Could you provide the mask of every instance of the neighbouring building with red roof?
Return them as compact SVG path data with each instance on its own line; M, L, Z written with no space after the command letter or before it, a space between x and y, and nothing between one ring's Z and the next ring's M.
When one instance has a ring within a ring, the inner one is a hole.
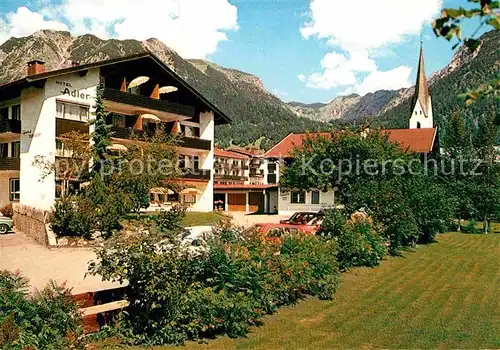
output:
M277 212L278 185L276 171L271 171L267 168L263 156L258 152L248 151L241 149L235 149L225 150L216 147L214 154L215 158L214 165L214 207L220 209L227 211L246 212L260 212L273 213Z
M438 134L433 122L432 103L425 74L423 49L421 48L414 96L412 100L412 108L408 129L390 129L382 130L388 137L389 141L399 144L404 151L422 154L428 154L438 151L437 140ZM323 189L308 191L299 190L286 192L277 187L277 192L266 191L272 194L273 203L277 202L276 211L281 215L289 215L298 211L317 211L338 205L335 199L337 188ZM263 163L260 168L264 176L264 186L279 184L280 168L292 158L292 152L295 147L300 147L305 139L317 135L329 137L329 132L312 134L294 133L288 135L263 155ZM248 206L245 211L256 209ZM269 212L269 206L266 206L264 211Z

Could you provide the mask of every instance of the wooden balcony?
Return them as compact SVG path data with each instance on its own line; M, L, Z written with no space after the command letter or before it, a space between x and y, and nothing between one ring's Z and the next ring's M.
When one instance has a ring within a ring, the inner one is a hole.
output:
M182 174L181 177L183 179L193 180L210 181L211 175L211 170L209 169L198 169L184 168L180 168Z
M15 158L9 157L7 158L0 158L0 171L13 170L20 170L20 158Z
M81 159L74 158L61 156L56 156L55 169L56 167L56 179L64 179L68 178L72 180L80 181L84 181L88 179L90 174L89 164Z
M130 139L133 133L141 140L151 136L155 133L136 129L112 126L110 131L113 133L112 137L123 139ZM180 136L178 146L181 147L201 150L210 151L212 144L210 140L202 139L195 137Z
M109 88L105 88L103 94L103 100L137 107L141 107L149 110L153 110L170 113L191 117L194 117L195 113L195 108L191 106L183 105L158 99L154 99L149 97L117 90Z
M56 118L56 137L58 137L69 132L74 131L78 131L84 134L88 134L89 132L89 127L88 123L84 122L77 121L71 120L66 119Z
M214 177L215 180L223 180L240 181L246 181L249 179L245 176L231 175L215 174Z
M19 120L12 120L8 119L10 120L0 120L0 133L13 133L20 134L21 132L21 121Z

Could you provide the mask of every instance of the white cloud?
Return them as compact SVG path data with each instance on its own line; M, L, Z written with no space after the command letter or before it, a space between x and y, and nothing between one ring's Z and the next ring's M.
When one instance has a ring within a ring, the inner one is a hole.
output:
M91 33L104 39L111 38L145 40L153 37L157 38L187 58L203 58L215 52L218 44L222 41L228 40L226 32L238 29L237 18L237 7L231 4L226 0L128 0L104 0L82 1L64 0L61 5L47 5L40 10L38 15L60 22L67 23L70 31L75 34ZM16 26L21 28L28 33L45 27L40 25L36 28L31 28L24 30L25 24L17 22ZM8 14L5 22L10 24Z
M302 73L300 73L297 77L301 82L305 82L306 80L306 76Z
M441 10L443 0L424 0L412 1L390 0L359 0L354 7L351 0L311 0L310 9L310 21L301 28L301 34L306 39L314 37L326 40L335 50L325 55L321 62L323 71L314 73L307 77L307 86L317 88L327 89L346 86L345 92L356 92L363 94L371 91L375 87L396 89L407 85L410 68L402 66L386 71L380 71L375 61L385 52L391 52L388 46L404 42L406 37L419 34L424 24L432 19ZM366 77L362 80L359 73ZM376 81L380 79L387 81Z
M3 20L0 16L0 44L8 40L11 36L18 37L22 37L31 34L40 29L68 30L68 28L65 24L58 21L46 19L40 13L34 12L24 6L17 8L16 12L12 12L7 14Z
M412 84L410 80L411 68L406 66L399 66L399 67L386 71L374 71L364 78L362 82L354 87L352 91L361 95L364 95L370 92L374 92L378 90L395 90L404 87L410 87Z

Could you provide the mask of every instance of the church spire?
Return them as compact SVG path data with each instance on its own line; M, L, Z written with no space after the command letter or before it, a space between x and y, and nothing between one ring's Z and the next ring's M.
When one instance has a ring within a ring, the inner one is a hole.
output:
M429 92L428 83L425 72L424 58L422 41L421 41L418 67L416 80L415 91L412 101L412 114L410 120L409 126L411 129L418 128L430 128L434 127L431 97Z
M415 88L414 103L418 101L420 102L424 115L427 116L429 115L429 93L428 84L425 72L424 58L422 41L420 47L420 52L418 68Z

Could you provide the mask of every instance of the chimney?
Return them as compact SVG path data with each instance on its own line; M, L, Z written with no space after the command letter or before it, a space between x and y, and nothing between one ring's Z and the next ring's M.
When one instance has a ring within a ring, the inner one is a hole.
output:
M39 74L45 72L45 68L44 66L45 62L40 60L32 60L27 63L28 67L28 75L32 75Z

